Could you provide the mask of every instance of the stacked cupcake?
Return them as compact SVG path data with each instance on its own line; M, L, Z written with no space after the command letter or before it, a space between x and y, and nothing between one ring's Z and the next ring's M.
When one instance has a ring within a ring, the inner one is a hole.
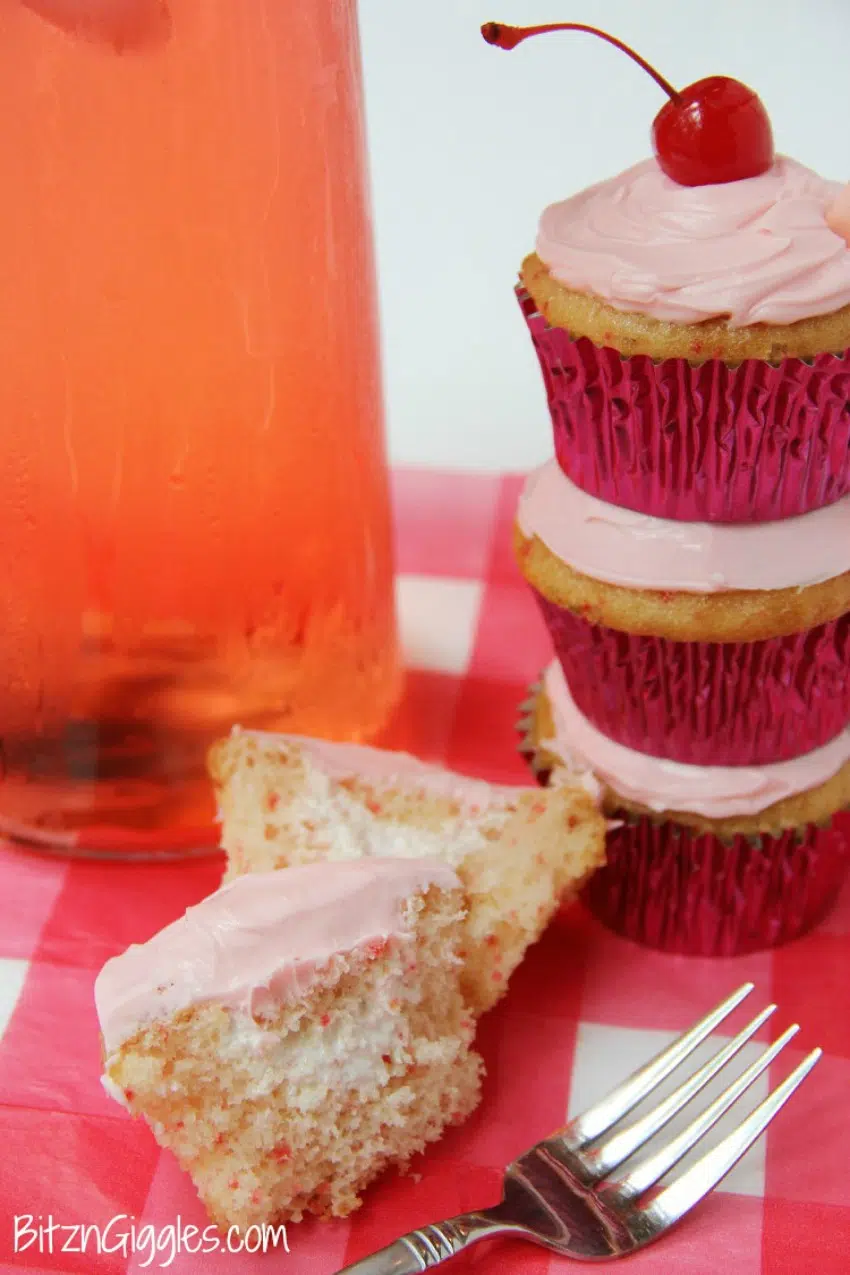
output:
M615 827L609 836L608 863L586 894L593 912L621 933L666 950L721 955L769 947L804 933L828 910L849 864L838 812L850 804L850 229L843 235L846 194L800 164L779 156L754 177L688 186L671 179L655 158L544 211L534 253L523 262L518 296L542 369L554 429L555 458L530 477L520 500L515 543L522 571L537 598L557 655L536 696L526 741L539 771L558 764L591 772Z

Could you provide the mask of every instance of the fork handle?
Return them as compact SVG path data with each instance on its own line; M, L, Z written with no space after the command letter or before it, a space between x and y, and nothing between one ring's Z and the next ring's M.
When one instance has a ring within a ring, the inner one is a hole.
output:
M473 1242L520 1229L499 1223L484 1212L462 1215L412 1231L385 1248L345 1268L336 1275L418 1275L434 1268L454 1256Z

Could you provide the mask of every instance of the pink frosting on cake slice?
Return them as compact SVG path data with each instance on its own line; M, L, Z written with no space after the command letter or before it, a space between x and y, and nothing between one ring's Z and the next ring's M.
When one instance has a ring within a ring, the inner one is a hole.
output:
M95 982L95 1000L107 1056L140 1029L195 1004L217 1002L250 1015L297 998L313 984L320 969L335 955L348 953L373 941L407 935L402 908L404 901L432 885L452 890L461 884L452 869L438 860L381 858L317 864L237 877L143 944L134 945L105 964Z
M356 778L378 787L420 788L432 795L450 797L465 805L487 806L505 799L510 800L528 791L527 787L491 784L487 781L466 776L400 751L386 750L366 745L331 741L312 737L256 731L243 731L238 726L235 730L269 744L296 744L326 774L336 780Z

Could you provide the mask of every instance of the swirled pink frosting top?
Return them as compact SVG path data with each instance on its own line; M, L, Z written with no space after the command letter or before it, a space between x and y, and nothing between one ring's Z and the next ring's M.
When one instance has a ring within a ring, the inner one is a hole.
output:
M571 289L592 293L618 310L642 313L660 320L692 324L725 316L733 328L759 324L785 324L834 311L850 303L850 245L827 224L827 212L841 191L841 184L825 180L795 160L780 155L768 171L757 177L723 184L683 187L666 176L653 158L546 209L541 217L535 250L554 278Z

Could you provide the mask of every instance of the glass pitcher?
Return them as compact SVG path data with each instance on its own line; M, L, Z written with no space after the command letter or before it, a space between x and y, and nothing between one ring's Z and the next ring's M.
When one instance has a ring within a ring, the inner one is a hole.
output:
M354 0L8 0L0 7L0 186L0 276L4 309L0 335L0 833L51 849L94 854L177 854L214 845L212 798L203 765L208 743L234 725L351 738L368 737L386 718L399 689L372 245Z

